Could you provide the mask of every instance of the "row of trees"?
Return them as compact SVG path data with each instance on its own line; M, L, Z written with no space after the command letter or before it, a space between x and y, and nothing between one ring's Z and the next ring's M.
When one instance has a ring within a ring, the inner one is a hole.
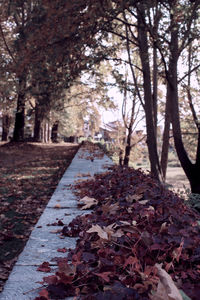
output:
M67 103L72 97L66 98L67 92L71 86L74 80L78 78L83 70L91 70L92 66L102 60L110 50L103 46L99 39L103 37L103 31L98 39L95 34L100 31L101 23L97 23L102 14L102 7L98 1L77 1L70 3L67 1L36 1L32 0L18 1L1 1L0 8L1 58L2 62L0 71L2 76L1 97L2 107L5 102L5 109L3 106L3 120L10 118L8 110L13 110L13 106L16 105L16 110L13 139L15 141L22 141L24 138L24 132L26 112L28 110L34 112L34 140L39 142L41 125L44 120L53 122L52 127L56 129L59 120L55 118L61 110L62 112ZM90 97L86 98L91 100L91 90L95 95L101 87L97 86L94 93L94 87L90 87L87 92ZM6 139L6 135L10 122L3 122L4 133L2 138ZM77 97L80 103L82 97ZM75 101L74 106L76 106L78 101ZM102 86L100 95L104 89Z
M13 140L18 141L23 140L25 119L25 107L30 98L34 98L35 124L34 137L38 140L38 130L42 121L53 108L64 107L66 91L85 69L98 73L94 66L105 60L114 68L113 73L125 96L127 92L132 95L132 112L128 121L124 119L128 134L124 162L128 163L131 146L131 137L135 122L136 102L139 101L145 115L147 134L147 144L152 174L159 180L165 180L170 133L170 124L172 124L173 136L176 149L180 162L190 182L192 191L200 194L200 129L198 115L196 109L194 96L198 92L199 66L198 48L199 44L199 0L112 0L92 1L88 0L66 1L35 0L17 1L1 1L1 24L0 28L1 38L1 71L6 93L2 98L7 99L5 107L9 108L16 96L17 106ZM187 99L194 122L194 136L196 136L196 148L195 161L190 158L183 142L180 114L180 99ZM159 97L158 88L161 83L166 91L166 97L164 105L164 128L162 152L160 158L158 151L157 132L159 104ZM122 64L129 66L129 71L123 73ZM184 70L180 70L181 62L184 63Z

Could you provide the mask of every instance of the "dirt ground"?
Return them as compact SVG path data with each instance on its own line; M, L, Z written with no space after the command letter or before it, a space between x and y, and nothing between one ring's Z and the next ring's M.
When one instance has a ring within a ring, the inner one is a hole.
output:
M190 187L189 182L182 168L180 167L168 167L167 172L167 176L166 181L168 185L169 183L169 188L178 193L179 193L185 197L188 196L185 194L189 193Z
M43 211L65 170L66 170L78 149L78 145L64 143L60 144L21 143L0 143L0 292L18 256L23 249L25 244L28 239L31 232L39 217Z

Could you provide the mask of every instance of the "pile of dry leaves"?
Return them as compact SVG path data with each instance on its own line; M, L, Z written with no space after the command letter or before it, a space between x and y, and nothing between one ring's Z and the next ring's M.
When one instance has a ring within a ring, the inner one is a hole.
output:
M129 299L176 300L183 299L181 295L186 294L193 300L200 299L200 288L199 284L200 274L200 228L197 221L200 216L186 206L178 196L166 189L151 177L138 170L114 166L107 173L95 175L93 180L85 180L76 184L73 188L80 200L80 208L85 209L93 209L92 213L74 219L69 225L63 227L62 234L71 237L79 236L76 248L69 251L65 259L58 259L58 269L54 276L44 277L44 288L36 299L63 299L68 296L77 296L77 299L118 300Z

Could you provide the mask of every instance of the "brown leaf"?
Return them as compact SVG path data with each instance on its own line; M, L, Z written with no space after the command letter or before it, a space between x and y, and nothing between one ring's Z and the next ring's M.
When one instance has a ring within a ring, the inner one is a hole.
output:
M177 261L178 263L182 252L182 251L184 243L184 240L182 240L179 247L174 249L172 255L173 259Z
M109 236L108 238L108 233L104 230L98 225L92 225L92 227L88 230L87 231L88 233L92 233L96 232L99 236L100 238L108 240Z
M85 204L81 209L82 210L88 209L92 207L93 206L98 204L98 202L95 198L91 198L87 196L86 196L80 200L80 204L81 202Z
M63 273L68 276L74 276L74 275L76 271L76 266L68 264L66 261L61 261L59 263L58 262L59 272Z
M159 281L156 293L152 296L151 297L152 300L183 300L183 299L178 289L174 283L170 275L163 269L162 268L160 264L155 264L156 269L157 268L160 281Z
M132 195L128 195L126 198L126 201L129 203L133 203L134 201L138 201L143 198L143 194L136 194ZM147 202L149 201L147 200L146 200Z
M61 205L59 204L57 204L53 207L56 209L60 209L61 207Z

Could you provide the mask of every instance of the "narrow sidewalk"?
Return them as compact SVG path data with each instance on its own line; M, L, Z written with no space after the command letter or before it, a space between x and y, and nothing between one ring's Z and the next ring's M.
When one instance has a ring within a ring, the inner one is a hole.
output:
M38 296L38 290L41 286L40 282L44 276L51 275L51 273L45 273L37 271L37 269L44 261L49 262L52 272L56 267L56 263L51 260L55 257L66 257L66 253L58 252L58 248L75 248L77 238L67 238L61 239L56 232L60 230L59 221L61 221L66 225L70 223L75 217L84 213L88 213L88 211L84 212L77 208L77 199L70 189L70 185L73 185L75 181L79 180L82 174L88 174L88 176L81 177L85 179L97 173L106 171L105 166L112 164L112 160L102 153L100 149L95 151L92 155L85 147L81 147L75 156L70 165L64 174L48 204L31 234L29 239L23 251L20 255L4 287L4 289L0 295L0 300L13 300L17 298L21 300L32 300Z

